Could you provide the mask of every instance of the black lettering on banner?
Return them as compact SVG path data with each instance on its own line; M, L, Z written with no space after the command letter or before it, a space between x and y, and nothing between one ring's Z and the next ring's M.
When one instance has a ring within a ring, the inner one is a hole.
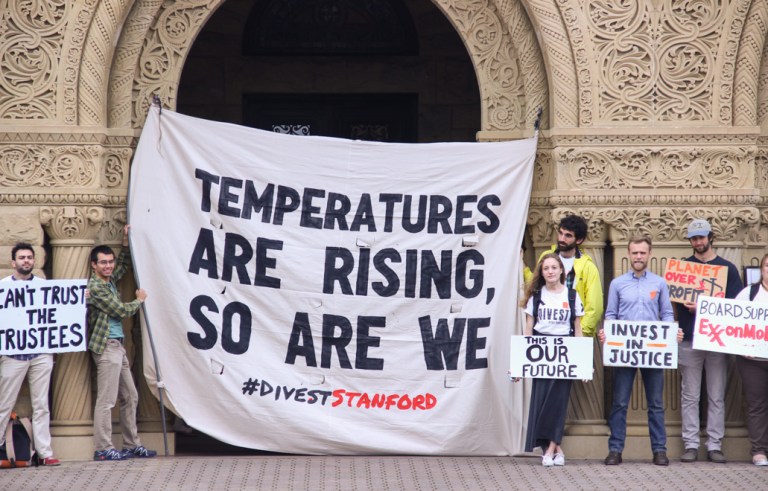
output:
M453 205L451 201L448 197L440 195L431 195L430 199L429 220L427 228L427 232L431 234L437 233L438 224L441 227L444 234L451 234L452 232L449 220L453 213Z
M207 277L211 279L218 279L218 268L216 260L215 248L214 244L213 231L209 229L201 228L194 248L191 257L188 271L193 274L199 275L201 269L207 270Z
M285 214L295 211L300 205L300 195L295 189L285 186L278 186L274 214L273 224L278 225L282 225Z
M187 335L188 340L193 347L200 350L207 350L213 348L217 341L218 336L215 325L207 318L203 312L203 308L211 312L218 313L218 307L213 299L204 295L197 295L190 303L190 315L198 324L203 329L204 335L193 332L188 332Z
M476 195L459 195L456 200L455 221L453 233L462 235L465 234L471 234L475 232L475 226L471 224L464 224L464 219L470 219L473 214L469 211L465 210L465 205L468 203L476 203L478 198Z
M352 366L345 348L349 344L352 339L353 330L350 321L345 317L337 315L323 314L323 321L322 330L323 342L321 352L321 368L331 368L331 362L332 350L335 346L340 368L352 369ZM341 331L338 337L334 336L337 326Z
M201 169L197 168L195 170L195 178L202 180L201 207L201 211L206 212L211 212L211 184L219 184L219 176L211 174Z
M467 324L467 335L466 362L465 366L467 370L474 369L481 369L489 367L487 358L477 358L477 351L481 350L486 348L486 337L478 337L478 330L490 326L490 317L485 318L469 318Z
M382 328L386 327L386 318L382 316L359 316L357 323L357 345L355 363L355 369L374 370L383 370L384 360L380 358L372 358L368 357L368 349L380 346L380 337L372 336L369 333L369 327L377 327Z
M363 226L367 226L367 232L375 232L376 228L375 217L373 212L370 194L366 193L363 193L360 198L357 210L350 228L351 231L360 231Z
M281 285L281 279L274 277L266 275L266 269L275 269L277 260L267 255L270 250L283 250L283 241L263 238L258 238L256 248L256 267L254 285L257 286L279 289Z
M242 213L242 218L247 219L251 219L252 213L257 213L261 212L262 217L261 220L262 223L269 223L272 216L274 193L274 184L268 183L260 197L252 181L247 180L245 184L245 188Z
M222 177L221 181L219 198L218 203L218 210L221 215L238 218L240 215L240 209L230 206L230 203L237 204L239 200L239 196L229 191L232 188L240 189L243 185L243 180L229 177Z
M237 270L239 284L250 284L250 278L247 271L247 264L253 257L253 250L248 240L238 234L232 233L226 233L225 238L223 262L221 279L224 281L232 281L232 269Z
M297 356L303 356L307 367L317 367L315 351L309 320L309 314L304 312L297 312L295 316L287 351L285 363L294 366Z
M322 229L323 218L311 216L314 214L319 214L322 210L317 206L313 206L312 201L315 198L321 198L325 196L325 191L323 190L312 188L305 188L302 199L302 208L300 222L300 226L309 228Z
M405 195L404 198L402 218L402 226L405 231L411 233L418 233L422 231L425 226L428 200L426 195L419 196L418 212L415 221L412 221L412 203L413 197L410 195Z
M416 250L410 249L406 251L406 255L405 272L406 270L405 295L406 298L415 298L416 284L416 278L418 259L418 251Z
M357 270L358 268L355 295L360 296L367 296L368 292L368 283L370 264L370 254L371 250L368 248L361 248L359 251Z
M419 322L424 352L425 363L428 370L456 370L458 365L458 358L463 337L466 319L460 318L454 319L453 333L449 333L448 320L444 318L438 319L436 328L433 335L431 316L424 316L419 318ZM445 359L445 365L442 363Z
M478 203L478 211L488 219L488 222L478 222L477 227L480 231L489 234L495 232L498 228L500 224L498 216L488 207L492 205L497 206L501 206L501 201L499 197L495 195L488 195L482 197Z
M325 218L323 228L326 229L332 230L336 228L334 221L337 225L339 230L346 231L348 228L346 216L351 209L351 203L349 198L345 195L333 192L329 192L326 204Z
M323 294L334 294L334 282L338 281L341 292L345 295L352 295L352 290L350 282L348 278L354 268L354 258L352 254L348 249L340 247L326 247L323 280ZM337 266L338 260L341 260L341 264Z
M372 287L373 291L378 295L382 297L387 297L395 295L398 291L400 286L400 281L398 276L394 270L387 265L386 261L401 263L401 257L398 251L392 248L388 248L381 250L375 254L373 262L375 268L384 278L387 282L387 284L380 282L373 282Z
M441 251L441 266L438 268L434 255L433 250L423 250L421 255L422 267L421 265L420 292L420 298L431 298L431 286L433 281L438 295L439 299L447 299L451 297L452 251L448 250Z
M403 201L403 194L398 194L384 193L379 195L379 201L385 203L385 221L384 232L392 232L393 229L394 209L395 204Z
M237 355L243 354L248 350L251 332L252 332L252 317L251 312L248 306L240 302L232 302L226 305L222 313L222 347L226 352ZM236 315L239 320L239 333L237 341L234 337L233 319Z
M479 295L483 289L484 279L484 273L482 269L472 269L467 274L467 266L469 262L479 265L484 265L484 256L478 251L474 249L469 249L460 253L457 258L456 265L456 269L455 288L458 294L465 298L473 298ZM471 280L472 287L468 288L467 283L467 279Z

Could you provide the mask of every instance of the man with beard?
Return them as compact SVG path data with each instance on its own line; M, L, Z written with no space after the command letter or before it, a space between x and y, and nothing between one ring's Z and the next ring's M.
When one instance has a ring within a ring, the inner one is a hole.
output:
M693 462L698 460L699 434L700 428L699 407L701 392L702 373L706 369L706 380L708 403L707 426L707 456L709 461L724 464L726 460L721 447L724 434L726 373L727 369L727 355L722 353L692 349L696 303L687 301L684 305L676 304L677 319L684 332L684 338L678 349L678 364L682 379L681 392L682 436L685 450L681 458L681 462ZM712 248L713 236L709 222L703 219L694 219L687 228L687 236L695 253L685 261L728 267L725 297L733 300L740 292L742 285L738 270L734 264L716 255Z
M605 319L610 320L643 321L657 321L674 322L674 312L670 301L668 287L663 278L647 270L648 262L651 256L652 243L650 238L643 236L636 236L631 239L628 245L628 253L631 266L630 271L614 279L610 284ZM636 366L613 367L613 402L608 422L610 428L609 453L605 460L605 465L619 465L622 461L622 454L626 437L626 422L627 412L637 370ZM645 391L648 409L648 425L654 464L664 466L670 464L666 452L666 436L663 401L664 368L640 368ZM601 329L598 336L601 343L605 343L605 332ZM683 331L678 328L677 337L678 342L682 341Z
M599 271L591 257L584 253L580 248L587 235L587 222L579 215L568 215L561 219L558 228L558 242L540 256L539 261L543 255L552 252L558 253L563 263L566 275L566 287L575 289L584 304L584 315L581 321L581 328L584 336L594 336L603 312L603 297Z
M28 378L33 413L32 417L33 439L39 465L58 466L60 461L54 458L51 446L49 401L48 400L50 381L53 365L53 354L31 354L9 355L0 357L0 446L5 445L6 429L9 422L9 416L15 403L24 378ZM32 274L35 264L35 255L33 247L29 243L19 242L11 250L13 274L1 281L25 281L36 282L41 280Z

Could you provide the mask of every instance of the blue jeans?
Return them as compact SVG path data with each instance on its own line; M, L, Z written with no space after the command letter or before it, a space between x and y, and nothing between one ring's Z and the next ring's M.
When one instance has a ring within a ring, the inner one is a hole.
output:
M608 422L611 432L609 440L609 451L623 452L626 435L626 422L627 412L637 368L627 367L613 367L614 381L613 402ZM640 369L645 389L648 408L648 422L652 452L666 451L666 436L664 420L663 395L663 389L664 373L663 369L645 368Z

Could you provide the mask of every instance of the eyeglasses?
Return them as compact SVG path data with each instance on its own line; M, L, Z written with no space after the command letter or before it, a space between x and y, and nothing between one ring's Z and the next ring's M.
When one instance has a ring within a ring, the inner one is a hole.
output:
M114 259L112 260L103 260L97 261L97 264L102 266L113 265L115 264L115 260Z

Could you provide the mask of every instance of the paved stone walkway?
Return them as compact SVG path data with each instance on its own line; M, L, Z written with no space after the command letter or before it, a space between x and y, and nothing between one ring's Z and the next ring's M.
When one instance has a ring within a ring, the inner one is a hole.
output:
M102 491L121 490L331 490L513 490L517 489L564 490L734 490L751 491L768 490L768 467L759 468L748 463L730 463L723 465L701 462L690 464L673 463L667 468L654 466L647 462L627 462L617 467L606 467L599 461L567 461L566 467L542 468L539 458L473 457L408 457L388 456L348 457L250 456L218 457L160 457L153 459L137 459L124 462L64 462L61 467L0 470L0 490L98 490Z

